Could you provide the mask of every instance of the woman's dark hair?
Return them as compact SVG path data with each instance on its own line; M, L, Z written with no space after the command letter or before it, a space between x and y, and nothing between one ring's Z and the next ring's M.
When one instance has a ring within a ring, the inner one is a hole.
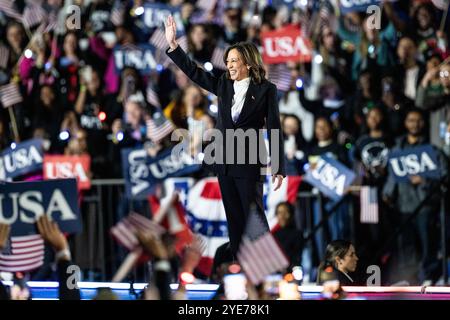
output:
M385 110L381 106L377 105L373 107L367 112L367 113L365 117L364 131L367 133L370 131L367 122L367 120L370 112L376 110L380 113L382 118L379 129L380 130L385 134L389 131L386 114Z
M377 71L371 68L367 68L362 70L358 76L357 84L357 88L360 93L362 89L362 85L360 83L362 77L366 76L370 77L369 78L370 93L372 98L376 98L380 96L381 89L380 88L381 81L378 72L374 72Z
M436 13L434 7L432 3L420 3L416 8L413 14L412 18L413 26L412 30L415 30L416 33L420 28L420 25L418 21L418 15L419 11L423 9L427 11L429 13L430 17L429 27L436 29L436 21L437 21L436 17Z
M61 55L63 56L64 54L64 42L67 36L72 35L75 37L76 41L76 47L75 51L76 55L79 59L82 58L82 54L81 49L79 43L80 35L74 30L69 30L63 35L61 37L60 47L62 51Z
M225 65L227 65L228 54L232 49L236 49L240 54L243 60L243 63L250 66L249 74L253 81L259 84L265 79L265 74L266 74L262 60L262 58L255 44L251 42L239 42L228 47L225 52L223 58ZM226 75L228 79L230 79L230 75L227 69Z
M23 36L21 46L23 48L25 48L27 41L27 39L25 35L25 31L23 25L20 23L16 21L12 20L13 21L9 21L5 29L5 34L4 32L5 40L6 40L7 33L10 28L16 27L19 29ZM8 44L8 45L10 44L6 41Z
M170 113L171 121L179 128L188 129L187 117L186 113L186 109L184 105L183 100L186 94L187 90L184 89L179 92L175 101L175 104L173 108ZM194 111L199 110L205 110L207 106L207 98L203 95L198 87L194 86L194 87L201 92L202 98L199 104L194 106Z
M317 144L318 140L315 133L316 127L318 121L321 120L325 121L329 126L331 129L331 134L330 138L334 141L336 140L337 132L337 131L332 122L330 118L323 116L318 116L314 121L314 136L312 142L313 144Z
M290 118L294 119L297 123L298 127L299 128L297 133L295 136L296 144L298 149L305 147L307 143L306 142L305 138L303 137L302 128L302 123L301 121L296 115L292 114L285 114L282 121L282 128L284 128L285 121L289 118ZM287 138L285 134L284 136L286 138Z
M335 261L336 257L343 259L349 250L352 243L346 240L334 240L328 244L326 250L324 260L319 264L317 279L317 283L322 283L321 275L326 268L330 266L337 270L336 262Z
M188 52L192 53L195 59L200 62L204 62L204 60L209 60L216 44L215 36L213 36L213 32L210 26L206 24L192 24L189 28L187 34L187 42ZM202 28L206 35L205 39L202 43L202 49L198 51L195 47L191 37L192 32L196 27Z
M120 77L120 81L121 79L120 85L128 85L132 88L134 88L133 93L140 91L143 92L145 91L143 80L139 72L136 68L131 66L126 66L121 72Z
M294 217L295 211L294 206L290 203L286 201L276 204L275 213L276 214L279 208L279 207L284 206L286 207L290 215L289 219L288 220L287 227L293 226L294 224Z
M274 29L275 27L273 24L273 20L275 17L277 13L277 9L270 5L268 5L263 9L262 16L262 24L266 24L270 25L271 29Z

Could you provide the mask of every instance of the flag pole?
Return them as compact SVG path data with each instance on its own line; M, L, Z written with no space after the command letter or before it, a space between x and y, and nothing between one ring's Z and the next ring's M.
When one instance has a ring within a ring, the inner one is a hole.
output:
M142 248L138 248L128 254L124 261L121 265L116 273L113 277L112 282L121 282L128 274L134 266L138 260L142 253Z
M443 32L449 9L450 3L450 2L448 2L443 14L443 16L442 16L439 30L442 32Z
M20 142L20 139L17 126L16 119L14 113L12 109L12 107L8 107L8 109L12 126L14 137L15 142Z
M160 224L163 219L167 214L168 211L172 205L177 199L178 195L177 192L174 192L174 193L169 201L165 206L161 206L157 213L153 216L153 221L159 224Z

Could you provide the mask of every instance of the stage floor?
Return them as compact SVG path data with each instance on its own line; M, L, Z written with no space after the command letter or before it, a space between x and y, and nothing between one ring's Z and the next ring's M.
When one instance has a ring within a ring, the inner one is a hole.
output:
M374 287L345 287L343 288L346 293L346 300L450 300L450 287L420 287L416 286L404 287ZM133 283L134 290L130 290L130 283L84 282L80 282L79 286L83 300L91 300L96 296L98 288L111 288L120 300L136 300L142 290L146 287L147 283ZM58 300L58 282L36 282L30 281L28 284L31 290L33 300ZM193 284L187 286L187 298L190 300L210 300L219 286L215 284ZM298 286L303 300L316 300L321 298L322 287L313 285ZM172 283L171 288L176 291L178 285ZM6 285L11 285L11 281L2 281Z

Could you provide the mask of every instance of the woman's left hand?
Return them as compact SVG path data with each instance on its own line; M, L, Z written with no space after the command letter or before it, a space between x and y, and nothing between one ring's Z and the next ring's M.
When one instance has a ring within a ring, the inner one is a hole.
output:
M277 181L276 184L274 191L278 190L281 187L282 183L284 177L281 175L276 174L278 175L273 175L272 178L272 183L275 183L275 179Z

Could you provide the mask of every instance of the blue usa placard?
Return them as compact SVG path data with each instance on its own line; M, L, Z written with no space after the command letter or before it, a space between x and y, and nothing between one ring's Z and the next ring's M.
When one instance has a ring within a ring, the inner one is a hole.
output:
M175 21L177 29L177 36L181 36L185 33L183 21L181 17L181 7L173 7L165 4L159 3L152 3L148 2L143 5L144 12L141 16L141 21L144 29L143 30L147 32L156 28L164 28L165 21L169 15L172 15Z
M0 154L0 181L7 181L20 176L37 171L42 170L43 162L43 141L40 139L33 139L15 145L14 148L9 147Z
M155 57L155 49L152 45L148 44L142 44L138 45L132 45L116 46L113 51L114 61L117 73L121 73L119 72L126 67L131 67L135 68L142 74L147 74L151 71L157 70L157 63Z
M146 164L147 154L145 150L141 147L135 149L129 148L121 150L122 159L122 163L123 175L125 182L125 186L126 194L128 198L143 198L150 193L151 189L149 178L149 170Z
M390 173L395 177L396 181L401 182L405 182L409 181L409 177L416 175L433 179L439 179L441 171L436 149L431 145L425 145L421 146L399 150L394 150L390 152L388 161Z
M183 176L199 170L202 166L194 162L190 156L183 152L175 154L173 148L167 149L154 158L148 156L146 151L141 148L136 149L126 149L122 150L122 162L126 193L128 197L137 198L141 198L147 196L151 191L152 187L157 183L166 179L166 178Z
M305 180L313 186L317 188L326 196L336 201L340 199L344 196L346 188L353 182L356 176L354 172L335 159L324 156L319 158L319 159L314 169L308 170L304 177Z
M380 5L381 0L340 0L340 7L341 13L345 14L350 12L357 11L361 12L362 11L366 11L369 6L374 5Z
M45 214L53 220L57 222L61 230L68 233L79 233L82 229L82 225L79 211L78 202L77 184L76 179L61 179L59 180L53 180L33 182L12 182L0 183L0 222L11 225L11 236L18 236L29 235L37 233L36 221L39 215Z

